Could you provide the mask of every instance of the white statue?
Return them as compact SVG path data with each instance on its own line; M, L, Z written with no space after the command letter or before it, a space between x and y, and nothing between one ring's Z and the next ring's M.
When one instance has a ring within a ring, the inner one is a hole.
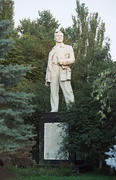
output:
M49 54L48 60L48 64L46 72L46 85L49 85L50 83L50 93L51 108L51 112L58 112L59 100L59 84L61 88L62 89L65 100L67 107L71 105L70 104L74 103L74 98L73 91L71 85L71 70L69 66L71 64L75 62L75 59L73 50L72 46L66 45L63 42L64 36L62 32L60 31L56 31L54 35L54 38L56 42L56 44L52 49Z

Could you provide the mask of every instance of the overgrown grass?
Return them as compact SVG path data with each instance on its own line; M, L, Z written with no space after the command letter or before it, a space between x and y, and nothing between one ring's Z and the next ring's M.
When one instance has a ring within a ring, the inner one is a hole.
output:
M102 173L98 172L86 173L85 174L75 175L72 173L71 169L65 168L36 168L28 169L14 168L12 171L19 174L21 178L19 179L22 180L116 180L116 176L114 175L109 175L109 173L105 173L105 174L101 172Z

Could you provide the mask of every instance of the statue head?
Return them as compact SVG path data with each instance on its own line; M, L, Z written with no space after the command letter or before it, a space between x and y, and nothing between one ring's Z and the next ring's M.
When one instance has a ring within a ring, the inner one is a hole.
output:
M59 30L57 30L56 32L55 30L54 36L54 40L58 43L62 43L64 38L64 34Z

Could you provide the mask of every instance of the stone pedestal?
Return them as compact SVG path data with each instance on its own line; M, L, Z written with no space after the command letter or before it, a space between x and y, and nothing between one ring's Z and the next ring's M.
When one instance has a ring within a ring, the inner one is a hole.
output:
M65 133L63 128L62 127L62 122L60 117L60 113L52 112L53 113L49 112L50 113L43 113L42 117L40 118L39 125L39 165L42 166L47 166L49 167L54 166L52 167L59 166L69 166L73 171L74 172L78 174L79 173L89 172L93 170L93 166L85 164L85 162L77 157L75 153L73 152L64 152L60 150L60 149L62 142L62 136L65 136Z
M63 138L65 135L64 129L63 129L61 120L60 115L60 114L55 112L52 112L48 113L43 113L43 114L40 120L39 125L39 164L42 165L56 165L65 164L69 165L70 163L70 156L69 152L65 152L61 151L61 147Z

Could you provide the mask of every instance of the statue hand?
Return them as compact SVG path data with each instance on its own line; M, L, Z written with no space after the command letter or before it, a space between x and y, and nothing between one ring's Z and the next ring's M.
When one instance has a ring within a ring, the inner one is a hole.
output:
M45 81L45 86L49 86L49 82Z
M62 65L63 65L62 60L59 60L59 64Z

